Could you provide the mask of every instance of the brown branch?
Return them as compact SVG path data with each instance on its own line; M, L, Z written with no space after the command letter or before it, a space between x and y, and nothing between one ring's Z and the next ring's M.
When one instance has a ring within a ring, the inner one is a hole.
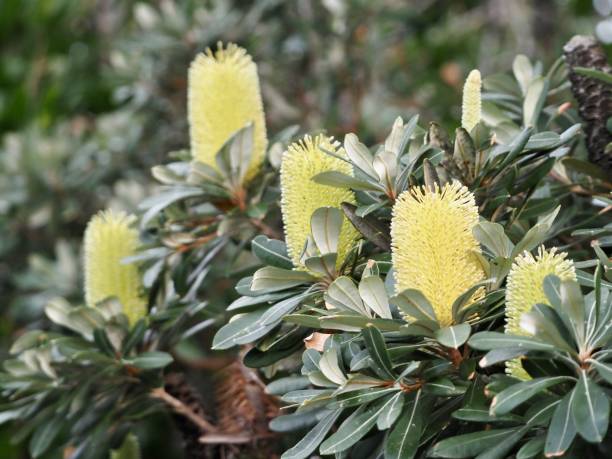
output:
M196 413L190 408L178 399L166 392L164 388L161 387L151 390L151 396L162 401L172 408L174 412L183 416L189 420L204 432L216 433L219 430L213 425L205 419Z
M187 359L174 352L170 352L175 361L187 367L199 370L207 370L212 371L219 370L228 366L234 359L222 356L210 356L202 358L191 359Z
M275 239L282 239L282 234L259 219L252 218L250 221L253 226L261 231L265 235L270 238Z

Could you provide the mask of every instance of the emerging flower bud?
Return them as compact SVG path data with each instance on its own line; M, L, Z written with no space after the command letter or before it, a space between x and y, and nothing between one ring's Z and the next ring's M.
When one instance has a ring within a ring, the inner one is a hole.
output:
M465 82L463 90L462 113L462 127L470 132L481 119L481 75L478 69L474 69L469 74Z

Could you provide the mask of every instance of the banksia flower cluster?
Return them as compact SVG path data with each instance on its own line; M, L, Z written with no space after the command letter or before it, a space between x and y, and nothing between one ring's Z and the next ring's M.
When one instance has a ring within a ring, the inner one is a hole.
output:
M188 108L192 154L195 159L217 169L215 155L234 133L252 122L254 126L254 138L252 155L245 180L249 180L257 173L265 155L267 143L265 120L256 65L244 49L234 44L229 44L225 49L220 43L216 52L209 50L196 56L189 69Z
M313 182L312 177L322 172L331 171L337 171L352 175L352 170L350 164L325 153L322 149L344 155L344 150L338 148L339 144L329 137L320 134L314 138L307 135L303 140L291 144L283 156L280 176L282 196L281 207L288 252L296 268L301 266L301 256L308 237L311 233L310 223L313 212L320 207L331 207L340 208L341 202L355 203L355 196L351 190L331 187ZM338 245L337 267L342 264L358 234L348 220L344 217Z
M520 326L521 315L531 310L534 305L548 302L543 287L543 281L547 275L556 275L562 280L576 280L574 264L566 258L566 253L556 253L556 248L546 251L543 247L539 247L536 258L531 253L526 252L516 258L508 275L506 291L506 333L518 335L528 335ZM529 376L523 368L518 358L506 363L508 373L520 379L529 379Z
M462 111L462 118L461 123L463 128L470 132L481 119L481 76L480 71L474 68L469 74L465 82L463 90Z
M437 185L433 192L423 187L415 187L400 196L394 206L391 229L393 266L396 274L396 289L398 293L408 288L419 289L430 301L441 325L446 326L452 324L452 305L458 296L483 279L484 275L482 268L474 253L479 251L479 245L472 233L472 229L478 221L478 211L472 193L458 182L453 182L440 189ZM478 292L472 299L476 300L482 294Z
M122 259L135 254L138 246L138 231L130 227L133 218L122 212L114 212L109 210L100 212L92 218L87 227L84 238L85 292L86 301L89 306L93 307L99 302L109 297L117 297L122 304L124 313L132 324L146 314L146 303L140 295L141 285L141 280L137 267L132 264L123 264Z

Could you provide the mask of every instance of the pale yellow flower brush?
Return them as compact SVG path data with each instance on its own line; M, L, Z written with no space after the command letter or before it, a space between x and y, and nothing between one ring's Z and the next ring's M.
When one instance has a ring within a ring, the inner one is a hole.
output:
M400 293L409 288L420 290L432 304L438 320L442 326L452 325L452 303L464 292L484 278L484 273L475 253L480 251L479 245L472 233L472 229L478 221L478 212L473 194L457 181L440 187L436 186L434 191L421 187L415 187L401 194L394 206L391 228L392 248L392 259L396 277L396 292ZM476 301L482 296L483 292L479 289L471 300Z
M142 285L141 278L136 265L122 263L122 259L135 254L139 243L137 230L130 226L135 218L122 212L116 212L108 210L99 212L89 222L84 235L84 255L85 289L86 302L91 308L108 297L116 297L123 306L123 310L131 325L146 315L146 302L141 296Z
M537 257L528 252L517 256L508 275L506 290L506 324L505 329L506 333L518 335L528 335L526 331L521 328L520 323L522 314L529 312L533 306L539 303L548 303L543 287L543 281L547 275L556 275L562 280L576 280L575 268L572 261L566 259L566 253L557 253L555 247L548 251L539 246ZM523 368L519 358L506 362L507 372L513 376L524 380L531 378Z
M267 142L265 120L256 65L244 49L234 44L228 44L225 48L219 42L217 51L213 52L209 49L197 56L191 64L189 71L188 98L188 116L190 129L191 151L193 158L218 170L215 158L216 154L231 136L249 123L254 124L254 136L253 149L248 170L244 181L250 180L258 171L265 157Z
M307 135L301 140L290 145L282 158L280 179L282 196L281 203L282 215L288 252L296 267L302 267L300 259L303 249L308 237L311 233L311 217L314 211L321 207L331 207L340 208L341 202L356 203L354 193L348 189L337 188L316 183L311 179L317 174L328 171L338 171L352 176L352 169L350 164L327 154L322 149L344 156L346 152L331 138L323 135L319 135L313 138ZM337 267L341 266L354 242L358 237L358 233L349 221L344 217L338 245Z

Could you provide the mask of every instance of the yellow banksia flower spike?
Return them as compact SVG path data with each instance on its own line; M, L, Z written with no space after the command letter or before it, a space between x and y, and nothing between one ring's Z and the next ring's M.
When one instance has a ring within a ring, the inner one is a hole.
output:
M465 82L463 90L462 111L462 119L461 123L463 128L470 132L481 119L481 75L478 69L474 69L469 74Z
M132 324L146 315L146 303L140 294L142 283L137 267L133 264L122 264L122 259L135 254L138 246L138 231L129 226L135 218L122 212L108 210L99 212L90 221L87 226L84 237L85 292L86 302L91 307L109 297L117 297L122 304L124 313Z
M352 176L352 169L350 164L325 153L321 148L345 157L345 152L333 138L322 135L313 137L306 135L302 140L292 143L282 157L280 182L282 195L281 206L286 241L288 252L295 266L301 268L300 258L308 237L311 233L311 217L314 211L321 207L331 207L340 208L341 202L356 203L354 194L351 190L332 187L312 182L312 177L322 172L331 171L338 171ZM338 256L336 264L340 268L358 235L357 231L348 220L344 217L338 244Z
M190 130L192 156L198 161L217 169L215 156L228 139L236 132L252 121L254 127L254 136L253 149L249 167L245 177L246 181L250 180L258 171L264 159L267 143L265 120L256 65L244 49L234 44L229 44L224 48L220 42L216 53L207 48L206 53L200 53L190 65L188 79L188 115Z
M452 325L452 303L464 292L484 278L484 272L475 254L480 252L480 246L471 231L478 221L478 212L473 194L457 181L447 184L432 191L424 187L414 187L400 195L394 206L391 228L392 248L392 259L396 277L396 292L400 293L409 288L420 290L431 303L441 326ZM476 301L482 297L484 291L478 290L471 300Z
M557 253L555 247L548 251L541 246L538 250L538 254L534 257L530 252L526 252L516 257L507 278L506 295L506 324L505 329L506 333L525 336L527 332L521 328L520 323L522 314L529 312L536 303L548 303L543 287L543 281L547 275L556 275L562 280L576 280L575 268L572 261L566 259L566 253ZM507 372L513 376L524 380L531 378L523 368L519 358L506 362Z

